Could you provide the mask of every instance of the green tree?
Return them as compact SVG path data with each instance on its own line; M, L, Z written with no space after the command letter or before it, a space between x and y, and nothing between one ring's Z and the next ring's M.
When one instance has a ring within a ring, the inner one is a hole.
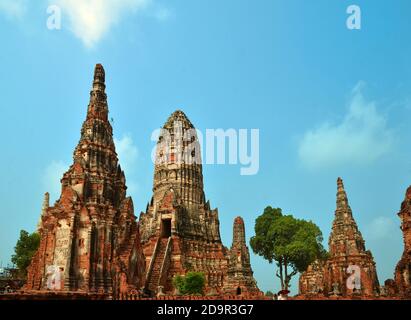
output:
M289 290L291 278L299 272L303 272L307 269L308 265L318 259L323 259L327 256L322 244L323 239L321 230L312 222L294 218L292 215L283 215L281 209L268 206L260 216L256 219L255 226L255 235L251 238L250 242L253 252L263 257L271 263L275 261L278 268L276 275L280 280L282 290Z
M15 253L12 257L11 260L17 267L19 269L20 275L25 276L27 273L27 268L30 264L33 256L36 252L39 246L40 242L40 236L38 233L34 233L30 234L24 230L20 230L20 237L17 242L15 248Z
M173 282L174 287L178 289L181 294L203 294L205 285L205 277L203 273L201 272L189 272L184 276L178 275L174 277Z
M179 293L182 294L183 294L184 290L184 283L185 285L184 277L180 275L175 275L173 279L173 284L174 288L178 289Z

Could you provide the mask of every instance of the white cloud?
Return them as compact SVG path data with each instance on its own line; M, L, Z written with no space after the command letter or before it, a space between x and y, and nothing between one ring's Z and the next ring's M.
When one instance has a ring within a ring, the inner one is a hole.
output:
M299 146L299 157L307 167L314 168L334 167L349 164L363 165L371 163L390 151L393 143L393 137L391 132L387 127L386 121L385 117L378 112L375 102L366 101L362 93L363 83L359 83L353 90L347 113L341 123L337 124L333 124L326 122L317 128L306 132Z
M0 12L3 12L7 17L12 18L22 18L26 12L27 10L27 0L0 0Z
M151 0L49 0L50 4L54 4L58 6L62 9L63 19L68 18L70 25L70 30L88 47L92 47L96 45L110 29L114 25L120 21L125 14L139 12L147 7Z
M371 221L369 225L365 229L366 240L380 240L389 239L392 237L393 233L398 232L398 227L395 222L391 218L380 216Z
M50 196L50 204L52 204L60 197L61 189L61 185L60 181L64 173L69 169L69 165L64 163L63 161L52 161L45 170L43 177L43 182L44 192L49 192Z

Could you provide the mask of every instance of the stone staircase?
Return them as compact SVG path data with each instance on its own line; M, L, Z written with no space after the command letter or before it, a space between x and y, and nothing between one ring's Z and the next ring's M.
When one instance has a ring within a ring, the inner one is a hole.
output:
M118 250L119 255L122 261L127 261L129 257L134 246L138 230L137 231L137 226L133 224L130 234L132 234L130 236L125 243L122 244Z
M161 270L165 256L168 240L168 238L161 238L158 243L158 247L156 251L157 251L155 255L153 264L150 276L148 280L148 284L147 288L153 293L156 293L159 285L161 274Z

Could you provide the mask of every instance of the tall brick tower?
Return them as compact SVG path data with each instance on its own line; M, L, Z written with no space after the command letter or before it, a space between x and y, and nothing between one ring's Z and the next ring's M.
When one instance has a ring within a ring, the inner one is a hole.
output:
M253 294L259 292L255 280L253 276L253 272L251 268L249 250L246 244L244 220L240 217L234 219L233 230L233 240L229 255L229 265L227 275L227 288L234 294L240 294L246 292Z
M163 286L166 292L172 291L172 277L177 274L184 274L188 271L205 271L207 286L218 289L222 287L227 268L227 261L225 257L227 249L223 246L220 238L218 214L217 209L210 209L210 202L206 202L203 187L203 182L201 158L196 132L190 121L182 111L176 111L169 117L161 131L157 146L154 174L153 195L145 213L140 215L141 237L147 268L147 278L146 287L153 293L157 292L159 285Z
M411 297L411 185L406 192L405 198L401 205L401 209L398 215L401 220L401 229L403 233L404 247L404 251L400 261L398 263L395 270L395 282L400 294L406 296Z
M204 272L206 279L206 292L231 292L236 290L238 286L247 291L243 286L248 285L255 289L255 282L236 283L235 289L228 284L229 278L227 273L229 261L229 250L223 246L220 236L218 210L210 208L210 203L206 199L204 191L201 158L198 137L193 125L184 113L178 110L169 117L162 129L157 145L154 174L153 195L145 213L140 214L140 225L141 239L147 266L146 287L153 295L159 291L159 285L163 287L165 292L173 292L172 279L176 274L184 274L189 271ZM243 246L239 250L243 256L241 263L245 262L245 268L241 269L245 277L250 278L250 272L247 248ZM238 238L244 240L244 233L240 227ZM236 243L243 243L239 239Z
M108 107L105 89L105 72L101 64L95 66L94 77L86 119L82 126L80 140L74 152L73 163L61 179L61 196L52 207L48 207L48 194L44 203L39 229L41 240L40 246L29 267L26 289L44 289L47 281L46 273L50 266L64 270L64 290L73 291L116 293L139 287L143 284L145 267L141 249L137 222L133 212L133 200L126 196L126 185L125 176L118 162L112 135L112 128L108 119Z
M365 242L352 215L352 211L349 205L347 195L345 191L342 179L338 177L337 184L337 207L335 213L335 217L329 239L329 253L330 257L326 264L325 271L326 290L331 291L334 285L338 284L339 289L343 295L353 294L353 289L347 288L347 279L351 276L347 268L350 266L359 266L360 274L361 287L358 291L363 295L373 296L375 292L379 290L379 285L375 265L372 254L365 247Z

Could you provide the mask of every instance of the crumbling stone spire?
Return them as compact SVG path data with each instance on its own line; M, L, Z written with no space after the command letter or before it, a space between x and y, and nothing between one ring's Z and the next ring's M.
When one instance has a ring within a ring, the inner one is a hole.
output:
M348 200L347 195L344 188L343 180L339 177L337 180L337 202L336 200L337 206L337 210L347 210L349 206L348 204Z
M94 72L93 90L99 90L104 91L105 89L105 71L102 65L100 64L96 64Z
M338 177L337 184L337 197L335 215L329 240L329 258L325 261L317 261L308 267L307 271L301 275L299 283L301 294L317 294L320 292L326 294L340 294L344 296L348 296L354 294L364 296L372 296L379 292L379 284L374 260L371 252L365 248L365 242L353 217L352 211L349 205L347 195L344 188L343 180Z
M245 226L242 217L239 216L235 218L233 225L233 239L232 248L241 248L246 245L245 234Z
M401 220L401 229L403 233L404 251L400 261L398 263L395 270L395 282L398 290L400 294L407 297L411 297L411 185L407 190L404 200L401 205L401 209L398 215Z
M145 212L140 215L140 231L143 249L148 267L146 277L146 288L153 294L158 293L159 287L163 287L165 293L173 293L173 276L191 271L204 272L206 279L206 292L220 292L230 290L234 293L238 286L247 291L258 290L252 279L252 273L249 264L249 257L245 241L244 226L241 218L237 219L234 245L237 249L234 253L232 278L236 281L233 285L227 284L228 277L227 273L230 251L225 248L221 242L218 213L217 209L210 209L210 203L206 199L204 190L201 157L197 133L193 125L183 111L177 109L166 121L161 131L157 145L153 187L153 195ZM235 279L235 270L239 270L242 275ZM237 266L238 253L241 257L241 264ZM248 282L244 282L244 276L248 277Z
M352 211L349 205L347 195L344 188L343 180L338 177L337 184L337 196L335 216L329 240L329 249L330 257L327 262L325 279L329 282L325 287L330 291L337 285L343 294L351 294L355 291L347 286L347 280L350 275L347 270L349 266L356 266L360 269L361 289L355 289L362 294L368 295L372 295L379 290L379 286L374 259L370 251L366 249L364 240L353 217Z
M233 294L241 294L247 292L257 292L258 290L256 282L253 276L253 272L251 268L249 250L246 244L244 220L240 217L236 217L233 224L233 240L229 255L229 265L227 275L228 275L226 291Z
M365 251L365 243L356 223L353 217L351 209L348 202L348 198L344 188L343 180L339 177L337 180L337 195L335 217L333 224L332 231L329 238L330 254L335 256L339 255L356 254Z
M106 87L105 82L105 70L101 64L96 64L94 72L94 78L92 86L92 89L90 93L90 101L88 109L87 118L95 118L103 120L108 122L108 111L107 96L105 92Z
M203 205L205 200L204 191L202 170L200 148L196 131L193 125L183 111L177 110L171 114L162 128L157 146L153 188L154 194L154 199L161 197L164 193L172 188L178 193L181 198L182 203L190 210L194 210L199 205Z
M117 295L123 291L140 288L144 280L145 264L140 245L138 225L135 218L132 199L126 196L126 185L124 173L121 169L115 149L112 130L108 117L108 106L105 91L105 71L99 63L95 68L86 119L83 123L79 142L73 153L73 163L61 179L62 188L60 197L53 207L48 207L48 194L46 198L39 230L41 238L39 249L33 258L28 273L26 289L44 289L49 285L47 269L57 267L64 271L64 291L103 292Z

